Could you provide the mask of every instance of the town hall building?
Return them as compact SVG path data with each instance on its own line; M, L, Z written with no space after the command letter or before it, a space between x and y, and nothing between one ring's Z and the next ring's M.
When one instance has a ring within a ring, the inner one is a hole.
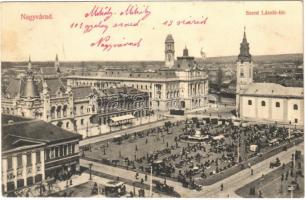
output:
M120 69L105 69L100 72L98 76L87 76L75 75L67 77L67 82L72 86L94 86L101 89L109 88L114 86L119 87L126 86L135 88L148 93L150 98L149 107L151 110L158 111L181 110L194 110L206 106L208 93L208 76L199 64L195 61L194 57L190 56L187 48L183 49L183 54L175 60L175 43L172 35L168 34L165 40L164 61L161 65L158 70L147 70L149 71L118 68Z

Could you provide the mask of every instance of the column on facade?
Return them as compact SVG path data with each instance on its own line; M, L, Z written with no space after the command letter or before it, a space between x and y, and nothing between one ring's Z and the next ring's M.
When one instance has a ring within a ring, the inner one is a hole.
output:
M198 93L198 96L200 96L201 92L201 86L200 88L201 83L199 81L197 85L198 87L198 91L197 89Z
M7 171L8 169L7 158L3 158L2 161L2 183L4 186L3 190L5 190L2 192L7 192Z
M79 153L79 144L77 143L76 142L74 152L77 153Z
M16 155L12 157L12 166L14 178L14 183L16 189L17 186L17 159Z
M192 83L192 96L195 96L196 94L195 87L195 83Z
M24 186L27 186L27 156L28 155L24 154L22 156L22 176L24 180Z
M42 179L43 180L45 180L45 163L44 165L45 161L45 153L43 149L40 151L41 168L39 169L41 169Z
M286 99L282 100L284 101L283 104L284 104L283 107L283 118L284 122L288 122L288 100Z
M238 115L238 117L241 117L243 114L243 109L242 98L238 93L236 96L236 108Z
M187 96L190 96L190 85L188 83L187 88L188 88L187 92L188 92Z
M202 94L201 93L200 89L201 91L201 89L200 85L201 86L200 80L198 83L198 95Z
M200 96L201 92L201 82L199 82L198 85L198 93Z
M61 107L60 114L61 112L61 118L65 117L64 116L63 114L64 106L63 104Z
M199 82L199 93L201 96L202 92L202 82Z
M255 97L255 103L254 101L255 109L255 118L258 118L258 108L259 102L258 104L258 99L259 98Z
M191 84L192 88L192 96L196 95L195 94L195 83L193 83Z
M273 117L272 116L272 98L269 98L269 102L268 103L269 107L268 112L269 118L271 121Z
M32 168L33 182L34 183L35 183L36 169L36 153L34 150L32 153L31 151L31 156Z

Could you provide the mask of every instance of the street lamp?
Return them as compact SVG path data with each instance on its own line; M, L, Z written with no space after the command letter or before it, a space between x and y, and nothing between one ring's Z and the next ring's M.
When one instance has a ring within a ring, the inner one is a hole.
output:
M89 180L92 180L92 165L94 164L90 163L89 166L89 173L90 175Z
M132 183L133 187L133 191L135 197L136 192L135 194L135 182Z
M151 169L150 173L151 172L150 187L150 196L149 196L151 199L152 195L152 169L153 171L152 166L150 166L150 171Z

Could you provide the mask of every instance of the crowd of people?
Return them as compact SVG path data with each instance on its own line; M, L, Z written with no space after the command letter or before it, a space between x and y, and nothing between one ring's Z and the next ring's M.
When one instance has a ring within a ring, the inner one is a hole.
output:
M268 125L241 125L237 126L228 120L221 120L214 122L195 119L181 121L176 123L166 122L164 126L150 129L129 135L124 135L118 139L101 143L94 144L94 148L88 148L88 157L101 157L101 161L107 159L111 161L106 164L111 164L128 169L149 173L152 166L154 175L174 178L189 185L196 186L194 180L199 178L203 179L223 171L242 161L246 160L260 151L270 147L270 141L276 141L275 146L291 139L296 130L285 127L281 127L276 124ZM189 141L181 136L193 136L199 132L202 137L207 136L205 141ZM257 149L254 151L249 150L251 145L256 145ZM100 151L104 152L101 155Z

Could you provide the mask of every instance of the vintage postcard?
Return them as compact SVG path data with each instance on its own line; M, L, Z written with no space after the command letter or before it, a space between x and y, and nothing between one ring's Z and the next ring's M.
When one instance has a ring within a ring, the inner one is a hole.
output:
M1 7L1 158L1 197L121 197L164 198L304 198L304 112L303 59L303 1L166 1L150 2L128 1L106 2L2 2Z

